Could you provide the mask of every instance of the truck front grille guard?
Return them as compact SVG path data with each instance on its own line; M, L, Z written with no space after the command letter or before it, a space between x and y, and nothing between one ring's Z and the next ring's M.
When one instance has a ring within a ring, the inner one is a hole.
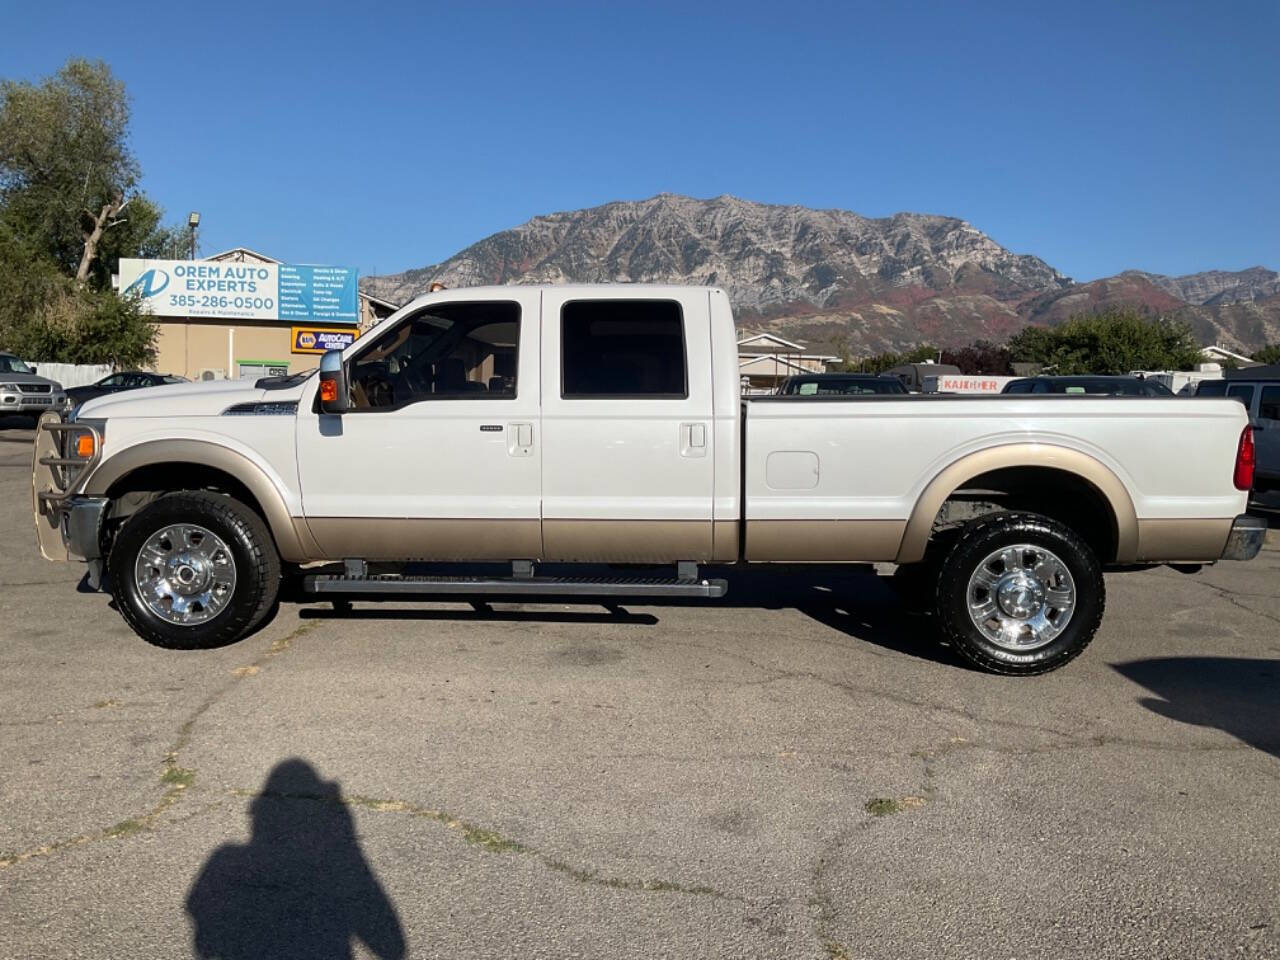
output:
M53 414L41 419L35 439L34 478L38 504L41 514L50 512L71 496L82 479L101 461L102 434L90 424L62 422L60 416ZM67 457L67 437L77 433L89 433L94 439L94 452L89 458Z

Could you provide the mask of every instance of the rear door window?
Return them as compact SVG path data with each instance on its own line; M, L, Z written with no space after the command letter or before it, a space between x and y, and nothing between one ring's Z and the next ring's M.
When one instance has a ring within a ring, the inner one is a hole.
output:
M580 300L566 303L562 309L562 397L566 399L615 398L656 399L688 398L686 353L681 305L673 301Z
M1258 419L1263 420L1280 421L1280 385L1264 387L1259 400Z
M1227 390L1227 396L1237 399L1242 403L1247 410L1251 408L1255 389L1253 384L1231 384Z

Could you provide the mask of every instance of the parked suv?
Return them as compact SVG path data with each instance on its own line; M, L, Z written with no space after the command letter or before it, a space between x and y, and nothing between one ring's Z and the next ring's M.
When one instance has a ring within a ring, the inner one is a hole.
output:
M1201 381L1198 385L1196 397L1228 397L1236 399L1247 409L1253 429L1257 461L1255 475L1254 489L1260 492L1280 489L1280 364L1225 371L1225 379Z
M27 364L12 354L0 353L0 416L20 415L29 417L34 423L47 410L65 410L69 404L67 396L59 383L37 375Z

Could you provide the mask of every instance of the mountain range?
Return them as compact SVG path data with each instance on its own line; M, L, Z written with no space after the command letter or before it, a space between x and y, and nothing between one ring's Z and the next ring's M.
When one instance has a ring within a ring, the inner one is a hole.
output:
M755 203L726 195L706 200L662 193L643 201L621 201L576 211L547 214L484 238L444 261L398 274L362 278L361 287L368 293L402 304L438 281L451 288L487 284L591 282L666 282L721 286L730 295L740 329L766 330L819 347L847 349L855 355L902 349L922 343L953 347L981 339L1002 341L1029 324L1056 324L1072 315L1121 306L1188 321L1202 343L1219 343L1244 352L1280 340L1280 273L1260 267L1234 272L1213 270L1174 278L1135 270L1080 284L1033 255L1012 253L967 222L956 218L914 213L871 219L852 212Z

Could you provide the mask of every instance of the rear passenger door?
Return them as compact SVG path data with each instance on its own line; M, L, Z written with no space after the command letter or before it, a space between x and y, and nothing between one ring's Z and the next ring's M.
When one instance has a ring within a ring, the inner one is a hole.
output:
M543 450L542 498L544 556L550 560L645 562L711 559L714 473L710 327L706 291L675 291L663 296L639 296L620 286L616 292L592 291L589 297L549 289L543 296L542 414Z

